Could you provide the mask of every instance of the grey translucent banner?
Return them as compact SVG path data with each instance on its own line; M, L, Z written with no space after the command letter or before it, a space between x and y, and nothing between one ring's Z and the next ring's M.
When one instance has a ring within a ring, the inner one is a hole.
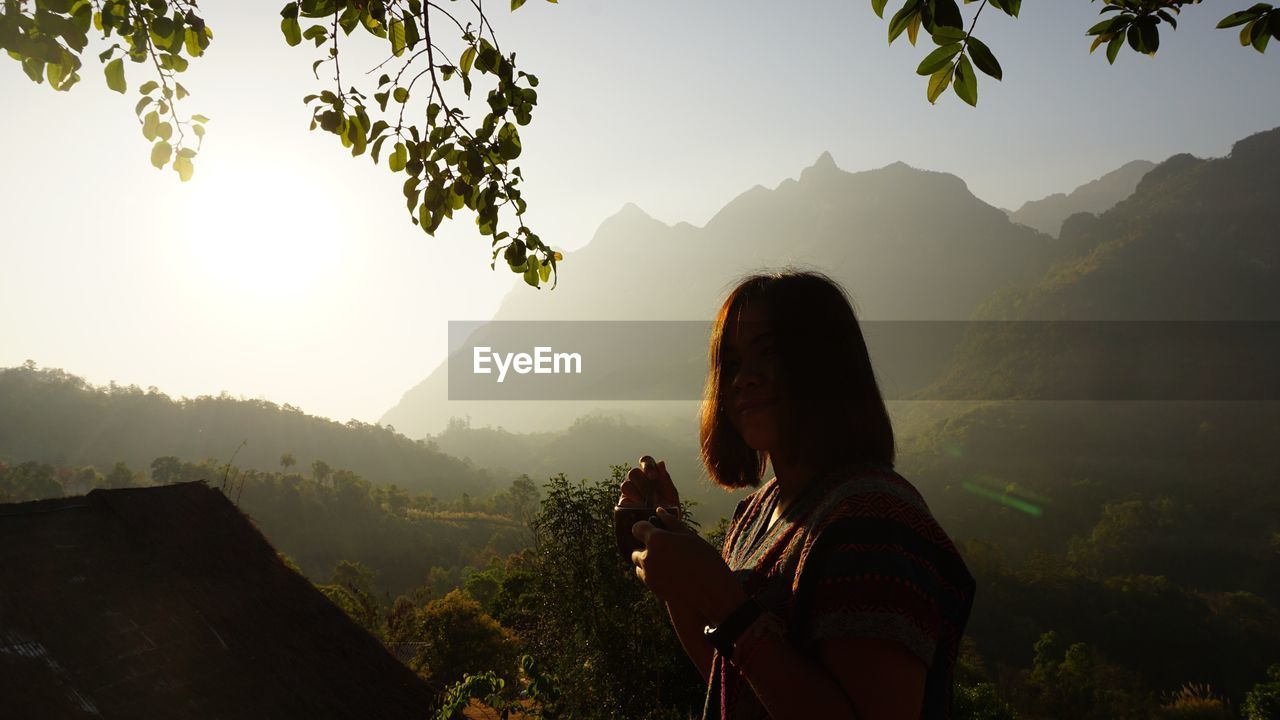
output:
M966 400L1280 401L1280 321L861 321L861 326L885 400ZM706 379L710 321L449 321L448 400L699 400Z

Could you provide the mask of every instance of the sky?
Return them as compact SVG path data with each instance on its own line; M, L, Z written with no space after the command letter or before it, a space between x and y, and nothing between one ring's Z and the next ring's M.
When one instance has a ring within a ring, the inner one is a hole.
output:
M396 175L365 157L352 158L329 133L311 132L302 96L330 86L312 76L313 47L288 47L279 32L279 3L208 0L200 5L215 35L208 52L185 72L186 108L212 118L192 182L153 168L132 110L143 76L128 62L130 89L126 97L107 90L94 52L86 53L85 79L68 94L31 83L14 62L0 64L0 97L5 98L0 153L0 368L30 360L102 383L152 385L174 397L221 393L291 404L333 419L374 422L445 355L448 321L488 319L510 291L536 304L539 294L501 267L489 270L489 243L465 214L430 237L409 222ZM1219 18L1253 3L1224 1L1189 7L1154 59L1125 49L1113 67L1084 35L1102 5L1081 0L1031 0L1016 21L988 8L975 31L1002 61L1004 81L979 76L979 105L971 109L950 92L932 107L915 68L932 44L886 43L887 19L877 19L865 0L529 1L521 10L491 16L502 48L541 80L533 124L521 129L527 220L543 240L566 252L560 282L573 282L572 250L587 244L599 223L631 201L659 220L702 225L733 198L757 184L772 188L828 151L845 171L874 169L896 161L959 175L979 198L1005 209L1078 186L1136 158L1159 161L1182 151L1205 157L1226 155L1235 140L1280 125L1280 47L1264 55L1238 45L1235 31L1213 29ZM345 43L344 86L377 63L371 37L356 33Z

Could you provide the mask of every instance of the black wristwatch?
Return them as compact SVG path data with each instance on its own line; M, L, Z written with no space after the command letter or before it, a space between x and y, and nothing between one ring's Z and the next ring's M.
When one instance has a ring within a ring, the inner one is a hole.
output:
M763 605L753 597L749 597L723 621L715 627L708 625L704 626L704 636L710 643L726 660L732 657L735 642L745 629L750 626L765 609Z

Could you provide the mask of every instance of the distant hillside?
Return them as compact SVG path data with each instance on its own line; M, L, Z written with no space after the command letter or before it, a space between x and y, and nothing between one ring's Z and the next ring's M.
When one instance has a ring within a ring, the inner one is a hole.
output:
M949 174L921 170L897 163L875 170L853 173L840 170L826 153L815 164L772 190L757 186L734 199L701 228L682 223L669 227L630 204L602 224L590 243L566 260L560 286L532 300L524 289L511 293L495 315L494 320L709 320L734 279L748 271L791 263L817 267L841 281L853 296L862 319L964 319L994 290L1038 279L1056 252L1051 238L1010 221L1003 212L975 198L961 179ZM566 427L574 418L596 409L596 403L449 402L446 367L441 365L407 393L381 420L414 437L442 431L450 417L470 415L474 425L529 431ZM635 420L693 416L694 404L671 402L629 406Z
M694 509L697 522L712 525L722 516L731 516L738 500L750 491L728 492L701 479L697 435L690 420L687 430L671 437L651 427L635 424L618 417L597 413L578 418L567 428L530 433L516 433L504 429L471 427L465 421L455 420L441 433L428 438L449 454L483 463L498 475L526 473L535 478L546 478L562 472L571 480L586 478L594 481L609 476L610 465L626 463L635 467L641 454L649 454L664 461L682 494L681 499L699 503Z
M1033 549L1063 550L1071 528L1098 516L1098 505L1109 501L1136 514L1098 518L1099 528L1076 551L1090 553L1089 544L1124 542L1104 553L1129 573L1145 565L1138 557L1182 558L1178 562L1144 569L1194 587L1223 589L1235 583L1280 600L1280 559L1273 543L1280 538L1280 499L1273 484L1280 467L1280 402L992 402L969 408L912 437L903 450L910 472L918 474L935 508L954 520L947 528L1000 542L1034 536ZM1239 140L1227 157L1206 160L1179 154L1148 172L1131 197L1098 217L1079 215L1065 223L1060 241L1064 255L1035 286L995 294L974 316L991 320L1280 320L1280 167L1280 128ZM935 389L971 397L1022 393L1031 399L1045 397L1081 380L1093 359L1072 356L1076 349L1053 341L1020 342L1003 327L976 326ZM1102 522L1133 522L1121 531ZM1159 365L1175 367L1181 358L1167 357ZM1185 370L1190 382L1204 375Z
M59 466L92 465L106 469L122 459L135 470L144 470L154 458L170 455L189 460L215 459L226 463L243 440L248 442L234 457L237 466L262 470L279 469L281 454L291 452L302 469L317 460L349 469L376 484L396 484L414 493L428 491L447 500L464 492L479 496L495 491L495 479L487 471L385 428L351 421L346 425L264 401L234 399L228 396L174 400L163 394L132 387L96 387L67 372L28 366L0 369L0 457L20 462L32 460Z
M982 306L974 317L992 320L1142 321L1147 320L1280 320L1280 203L1280 132L1279 128L1238 141L1228 157L1205 160L1178 154L1147 173L1132 196L1097 218L1081 214L1066 222L1059 243L1063 255L1036 285L997 293ZM1064 384L1080 381L1088 360L1074 356L1076 349L1051 343L1022 343L999 327L977 327L935 387L968 397L1006 396L1015 391L1030 397L1045 397Z
M1072 215L1079 213L1101 214L1132 194L1142 177L1156 165L1151 162L1139 160L1129 163L1099 178L1078 187L1069 194L1057 193L1041 199L1027 202L1016 211L1009 213L1012 220L1057 237L1065 220Z
M1037 551L1064 553L1072 536L1089 537L1088 528L1105 519L1104 505L1175 498L1167 527L1136 518L1130 539L1094 533L1093 542L1133 542L1132 554L1114 553L1115 571L1164 574L1179 583L1207 590L1250 589L1280 604L1280 558L1274 543L1280 540L1280 495L1273 480L1280 471L1280 403L1005 402L986 404L963 411L904 441L899 470L916 484L953 537L981 539L1002 545L1011 558L1024 558ZM1146 562L1155 554L1164 558L1158 568Z

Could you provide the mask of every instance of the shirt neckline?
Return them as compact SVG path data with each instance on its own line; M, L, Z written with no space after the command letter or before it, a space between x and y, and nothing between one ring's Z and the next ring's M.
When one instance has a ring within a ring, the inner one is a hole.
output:
M839 478L848 478L848 473L868 469L892 471L892 466L874 461L861 461L850 463L840 463L817 475L801 492L773 525L751 539L746 540L746 545L739 557L743 565L740 569L750 570L749 577L754 576L759 565L759 559L769 552L780 536L791 530L799 519L806 517L812 509L812 499L820 495L818 489ZM760 497L756 504L757 517L766 510L770 516L761 518L766 526L776 507L780 487L775 474L761 489ZM755 564L746 564L759 553Z

